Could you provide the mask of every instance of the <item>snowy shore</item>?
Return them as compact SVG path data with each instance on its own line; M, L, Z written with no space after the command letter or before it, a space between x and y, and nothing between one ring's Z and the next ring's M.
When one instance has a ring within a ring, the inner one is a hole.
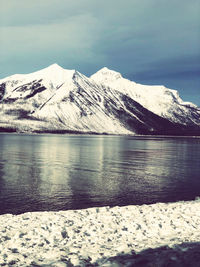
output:
M83 210L64 211L54 212L35 212L18 215L14 215L8 214L0 216L0 266L68 266L123 266L109 264L108 258L123 254L128 255L138 254L143 250L150 248L155 249L162 246L167 246L172 247L178 244L190 242L200 242L200 200L171 203L168 204L160 203L149 205L136 206L91 208Z

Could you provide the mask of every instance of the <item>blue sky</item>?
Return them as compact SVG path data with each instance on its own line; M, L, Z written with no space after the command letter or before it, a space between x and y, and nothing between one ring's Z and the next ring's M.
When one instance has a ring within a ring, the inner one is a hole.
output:
M200 0L106 0L79 0L75 1L69 0L1 0L0 17L0 78L16 73L29 73L45 67L53 63L57 63L65 68L78 70L86 75L90 75L105 66L111 69L121 72L123 76L144 84L163 84L167 87L177 89L184 100L192 101L200 106Z

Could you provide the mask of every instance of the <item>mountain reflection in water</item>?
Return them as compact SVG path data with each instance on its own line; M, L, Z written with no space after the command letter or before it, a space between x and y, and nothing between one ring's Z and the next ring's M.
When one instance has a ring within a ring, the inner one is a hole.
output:
M162 137L112 136L90 135L48 135L0 134L0 213L21 213L27 211L76 209L97 206L108 206L165 202L193 199L200 194L200 138Z

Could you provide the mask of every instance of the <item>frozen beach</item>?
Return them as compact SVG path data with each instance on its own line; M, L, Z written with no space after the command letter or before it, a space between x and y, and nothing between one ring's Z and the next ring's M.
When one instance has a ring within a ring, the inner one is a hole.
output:
M149 205L136 206L91 208L82 210L74 210L54 212L35 212L18 215L5 214L0 216L0 266L62 266L139 266L134 264L133 258L150 248L155 250L163 246L168 246L165 250L169 254L172 248L179 246L179 252L185 254L189 248L179 244L188 243L197 245L200 240L200 200L171 203L168 204L160 203ZM170 261L175 263L178 251L174 255L170 256ZM168 266L180 266L174 264ZM200 262L195 265L200 266ZM146 264L140 266L150 266Z

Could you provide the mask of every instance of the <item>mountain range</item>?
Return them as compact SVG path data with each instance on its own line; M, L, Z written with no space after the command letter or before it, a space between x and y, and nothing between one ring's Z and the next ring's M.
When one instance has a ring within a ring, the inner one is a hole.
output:
M82 133L127 134L158 135L200 135L200 108L192 103L183 101L176 90L169 89L164 86L154 86L142 85L129 80L122 77L120 73L104 67L89 78L75 70L70 70L64 69L57 64L53 64L46 68L30 74L16 74L0 80L0 131L15 132L34 132L38 133L45 132L65 133L69 132Z

